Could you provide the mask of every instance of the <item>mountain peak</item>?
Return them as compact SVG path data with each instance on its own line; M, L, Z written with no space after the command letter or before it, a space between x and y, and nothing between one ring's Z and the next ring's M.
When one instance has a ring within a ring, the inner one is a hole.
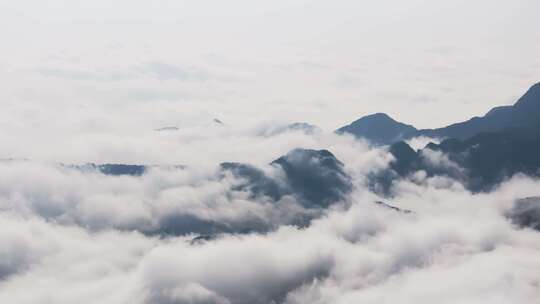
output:
M527 91L514 105L508 106L501 106L493 108L483 117L474 117L468 120L450 125L442 128L417 130L413 126L401 123L393 119L385 113L377 113L360 118L352 123L337 130L336 133L349 133L357 137L365 138L375 144L390 144L416 136L422 135L429 137L467 139L484 132L497 132L505 128L516 127L537 126L540 122L540 82L531 86Z
M362 120L366 121L373 120L377 120L381 121L382 120L386 120L394 122L397 122L387 114L386 113L378 112L380 113L375 113L370 115L364 116L357 120L358 121Z
M364 138L376 144L389 144L409 137L417 131L413 126L402 123L395 120L385 113L375 113L361 118L344 127L337 130L338 133L349 133L355 136Z
M317 150L297 148L289 152L271 163L271 164L282 168L287 180L294 192L299 194L303 199L303 204L307 207L326 207L335 202L342 200L345 196L353 190L353 185L351 182L351 178L344 169L344 164L339 160L328 150Z
M528 108L534 106L540 108L540 82L539 82L530 87L524 95L516 102L514 106L517 107L524 107Z

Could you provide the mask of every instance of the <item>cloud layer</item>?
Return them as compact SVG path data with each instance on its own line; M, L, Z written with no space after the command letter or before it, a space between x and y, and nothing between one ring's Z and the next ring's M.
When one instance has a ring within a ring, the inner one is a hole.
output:
M3 161L0 165L0 222L3 228L0 234L0 301L8 303L266 303L431 303L435 301L446 303L533 303L540 295L538 268L540 245L537 231L515 221L511 215L519 211L514 202L520 198L540 196L540 181L517 175L489 193L472 194L457 182L446 177L413 175L393 183L394 195L389 204L412 211L405 213L373 202L385 199L369 191L366 186L370 173L386 170L393 157L383 148L372 148L349 137L323 133L309 134L294 130L268 137L258 130L240 133L235 139L252 143L251 148L237 151L232 160L245 162L224 170L221 157L208 158L213 165L194 166L197 162L181 167L153 166L140 176L106 175L94 170L80 170L55 163L31 161ZM325 181L317 186L332 185L331 189L347 189L338 196L329 195L329 203L314 204L305 188L291 180L298 173ZM330 152L285 152L270 148L277 144L330 150L337 160L328 159ZM219 147L224 141L210 131L203 138L208 147ZM428 160L439 162L445 159L438 155L427 155Z
M443 303L503 303L536 304L540 296L538 213L539 180L517 175L488 192L471 194L463 184L461 168L445 154L428 150L418 156L425 165L455 174L439 175L409 167L405 178L395 179L396 160L386 148L372 148L365 142L330 132L364 115L380 111L419 127L436 127L482 114L494 106L508 104L540 77L539 2L535 0L479 1L340 1L340 5L323 0L227 1L67 1L0 1L0 84L0 143L0 303L166 304ZM121 174L113 175L98 164L129 164ZM386 185L371 184L372 177L381 175L392 180ZM409 141L415 150L433 139L417 138ZM383 185L391 197L381 197Z

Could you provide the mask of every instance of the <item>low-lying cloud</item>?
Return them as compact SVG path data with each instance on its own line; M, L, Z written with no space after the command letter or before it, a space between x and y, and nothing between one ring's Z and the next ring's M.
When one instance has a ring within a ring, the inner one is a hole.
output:
M540 196L540 181L524 176L515 176L490 192L471 194L459 181L447 176L430 176L417 172L392 182L392 198L382 197L370 190L368 176L387 169L394 159L385 148L374 148L346 136L322 133L307 134L298 129L266 137L258 128L238 134L233 144L246 144L221 155L209 150L179 166L153 165L143 159L139 164L149 165L142 174L108 175L94 167L75 167L57 163L32 161L4 161L0 163L0 249L0 301L4 303L226 303L434 303L534 303L540 295L538 268L540 245L537 231L519 219L520 211L536 206L515 204L520 198ZM163 141L203 143L215 150L224 145L223 134L233 138L234 130L211 127L188 140L187 131L179 129L168 134L152 133ZM435 166L454 167L442 153L424 156ZM377 201L411 212L403 212Z

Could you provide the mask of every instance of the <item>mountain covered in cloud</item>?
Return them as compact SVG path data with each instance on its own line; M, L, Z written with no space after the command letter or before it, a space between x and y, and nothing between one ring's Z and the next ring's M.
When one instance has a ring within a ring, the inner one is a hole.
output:
M144 174L147 170L149 166L143 165L119 164L99 164L90 163L82 165L69 165L65 167L76 169L83 171L94 172L98 172L106 175L119 176L123 175L136 176L140 176Z
M370 175L368 185L382 193L389 194L392 183L396 180L409 177L420 172L428 177L442 176L451 178L473 192L491 190L505 180L516 174L524 174L530 176L539 176L540 170L540 83L533 86L512 106L494 108L483 117L452 125L444 128L429 130L418 130L412 126L397 122L385 114L379 113L364 117L337 131L338 134L352 133L378 145L390 144L388 151L394 158L387 169ZM257 167L241 162L225 162L221 164L221 170L243 180L235 189L240 190L248 190L251 196L264 196L276 201L287 195L293 195L306 207L312 206L327 207L336 201L342 200L346 194L352 191L351 179L343 170L344 164L335 158L333 154L327 150L296 149L270 163L280 169L285 177L285 182L279 182ZM108 175L128 175L139 176L145 173L150 166L118 164L88 164L77 168L87 170L95 170ZM267 129L261 134L268 136L298 132L307 136L321 134L321 130L316 126L306 123L292 123ZM422 149L416 151L403 141L415 136L424 136L446 138L440 144L430 143Z
M140 176L148 172L148 170L154 169L158 168L164 170L172 170L183 169L186 167L182 165L153 165L131 164L112 164L108 163L102 164L88 163L81 165L67 165L63 164L62 166L69 169L75 169L84 172L92 172L99 173L110 176Z
M327 150L317 150L295 149L271 163L280 167L285 172L286 180L293 192L301 196L305 206L310 207L315 206L324 208L329 206L333 203L343 200L352 190L352 186L351 177L344 170L344 164L336 158L332 153Z
M261 233L272 231L283 225L302 227L308 226L310 222L324 214L325 210L333 205L342 205L353 191L352 178L345 170L345 165L327 150L298 149L290 151L268 164L266 169L245 163L229 162L221 163L216 171L198 182L205 184L221 184L220 189L205 200L196 203L197 207L177 203L177 207L169 208L158 212L149 210L145 216L119 221L114 216L94 217L82 217L72 208L40 209L36 211L51 220L69 223L80 223L89 229L98 231L110 226L120 230L135 230L147 235L176 236L193 234L206 235ZM185 166L170 166L111 164L90 164L80 165L61 165L56 167L74 176L93 176L106 182L111 182L119 178L126 180L151 180L156 176L172 176L190 174L192 168ZM223 195L223 200L240 209L234 214L224 217L213 206L218 198L213 195ZM243 202L247 198L251 203ZM9 165L17 165L10 161Z
M388 170L378 174L373 180L386 194L395 179L407 177L420 173L429 177L438 176L445 176L460 182L468 189L474 192L491 190L499 184L517 174L522 174L530 176L540 176L540 123L525 127L513 127L494 132L488 132L480 133L466 140L462 140L453 138L444 140L440 144L430 143L425 147L416 151L403 141L395 143L389 147L389 151L395 159L391 162Z
M415 303L432 303L435 298L464 299L472 303L479 303L494 296L509 303L534 303L537 294L538 236L537 228L539 184L537 180L518 178L507 182L503 187L481 195L475 195L463 190L397 180L397 190L391 202L385 203L367 189L349 184L361 185L363 172L353 158L364 158L372 163L373 150L365 149L351 158L346 152L352 141L333 147L343 159L326 150L293 149L266 166L224 163L214 172L201 173L191 167L175 170L163 170L154 166L138 176L95 174L79 169L37 164L31 161L1 163L0 195L2 231L0 241L4 250L0 262L0 301L8 303L39 303L45 298L58 303L99 301L103 303L239 303L347 303L351 301L400 302L413 296ZM312 201L313 194L326 193L326 202ZM437 286L444 280L445 289L426 288L426 280ZM307 179L309 183L297 182L300 177ZM509 277L513 277L514 283L506 286Z
M283 124L278 124L265 128L258 133L263 136L274 136L281 135L293 132L301 133L309 135L319 134L323 131L317 126L309 123L303 122L293 122L295 123Z
M534 85L518 100L530 84L540 80L540 0L378 1L161 1L49 1L0 1L0 34L3 38L0 68L0 304L532 304L540 304L540 84ZM457 112L462 119L447 123ZM486 113L473 114L484 104ZM351 113L374 114L355 118Z
M180 165L153 165L150 160L110 161L70 165L27 160L8 159L0 163L0 299L1 303L42 303L44 298L56 303L182 303L245 304L368 303L431 303L445 299L449 303L490 303L495 299L508 303L534 303L540 295L538 270L540 207L540 125L528 120L464 138L448 138L414 148L405 140L422 130L396 122L382 113L361 120L359 129L369 133L375 145L336 133L328 133L305 123L239 130L227 125L174 129L174 136L151 136L152 143L171 154L188 150L194 158L174 158ZM535 94L528 94L522 107L534 107Z
M348 133L360 138L364 138L376 144L391 144L402 140L406 140L414 137L423 136L439 138L452 138L464 140L483 132L496 132L507 128L526 127L540 123L540 82L530 88L514 105L497 107L493 108L485 115L481 117L474 117L464 122L456 123L445 127L434 129L424 129L418 130L412 126L395 121L387 115L382 113L375 114L363 117L347 126L338 129L337 132L342 133Z

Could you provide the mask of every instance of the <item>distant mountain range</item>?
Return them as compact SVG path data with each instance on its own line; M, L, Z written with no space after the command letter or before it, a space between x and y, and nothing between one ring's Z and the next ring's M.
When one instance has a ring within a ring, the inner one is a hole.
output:
M500 183L518 173L533 176L540 176L540 123L535 125L520 127L509 127L497 132L486 132L480 133L466 140L462 140L453 138L445 140L439 144L429 143L425 148L415 151L403 141L392 144L389 149L395 159L390 165L389 169L380 173L372 179L372 186L376 185L375 190L389 195L392 181L412 174L422 170L428 177L435 176L446 176L461 182L466 188L474 192L483 191L489 191Z
M93 172L100 173L105 175L114 176L141 176L147 173L149 169L153 168L165 170L174 170L185 169L185 166L181 165L152 165L130 164L113 164L109 163L103 164L86 163L81 165L61 164L62 167L70 169L75 169L84 172Z
M393 182L422 171L426 177L447 176L462 183L469 190L475 192L491 190L503 181L518 173L530 176L540 176L540 83L534 85L513 105L494 108L482 117L474 117L466 121L440 128L419 130L410 125L398 122L382 112L363 117L347 126L338 129L336 133L349 133L358 138L366 139L375 145L389 145L389 152L395 157L388 169L378 172L369 178L370 187L375 191L387 195L391 195ZM430 143L422 149L415 151L404 141L418 136L423 136L442 139L440 144Z
M423 129L419 130L410 125L396 121L384 113L379 113L363 117L337 130L338 133L348 133L360 138L366 139L374 144L381 145L385 145L419 136L435 137L440 138L452 138L464 140L483 132L496 132L507 128L518 127L528 127L540 123L540 82L530 88L514 105L495 107L482 117L474 117L466 121L435 129Z
M466 188L473 192L489 191L514 174L523 174L535 177L540 177L540 83L533 85L513 106L496 107L482 117L475 117L469 120L442 128L418 130L412 126L398 122L383 113L379 113L363 117L347 126L339 129L337 133L350 133L357 137L366 139L377 145L388 145L388 150L394 158L386 169L371 174L368 178L367 186L377 193L391 196L393 182L420 173L426 177L445 176L459 182ZM353 189L351 179L344 170L344 165L327 150L295 149L271 162L273 167L282 169L287 183L280 182L267 175L261 170L248 164L238 163L221 163L220 170L241 178L246 182L236 186L238 190L247 191L254 196L264 196L276 201L287 195L294 195L307 208L326 207L337 201L344 199ZM107 175L119 176L123 175L136 176L144 175L150 168L184 169L184 166L159 166L116 164L63 165L63 167L89 172L97 172ZM307 134L315 134L321 129L306 123L295 123L278 128L264 134L270 136L290 131L301 131ZM420 135L444 139L440 144L430 143L420 150L414 150L404 141Z
M366 139L377 145L389 145L389 152L395 157L387 169L370 176L369 185L374 191L390 195L393 182L419 172L425 173L426 177L439 176L447 176L462 183L466 188L474 192L490 190L506 179L518 173L534 176L540 176L540 82L531 87L514 105L493 108L484 117L475 117L469 120L442 128L418 130L413 126L398 122L382 112L363 117L347 126L339 129L337 133L350 133L357 137ZM305 205L326 206L342 198L342 194L351 192L350 180L342 169L343 165L329 151L321 150L296 149L272 162L272 165L283 168L289 184L285 188L258 169L247 164L233 163L223 163L220 168L242 178L249 182L239 187L249 189L253 195L264 195L276 200L287 194L295 193ZM88 171L97 171L107 175L128 175L139 176L144 174L150 166L117 164L86 164L75 168ZM319 131L318 127L305 123L296 123L273 129L267 136L298 130L310 135ZM404 141L413 137L422 135L444 139L440 144L430 143L422 149L414 150Z

